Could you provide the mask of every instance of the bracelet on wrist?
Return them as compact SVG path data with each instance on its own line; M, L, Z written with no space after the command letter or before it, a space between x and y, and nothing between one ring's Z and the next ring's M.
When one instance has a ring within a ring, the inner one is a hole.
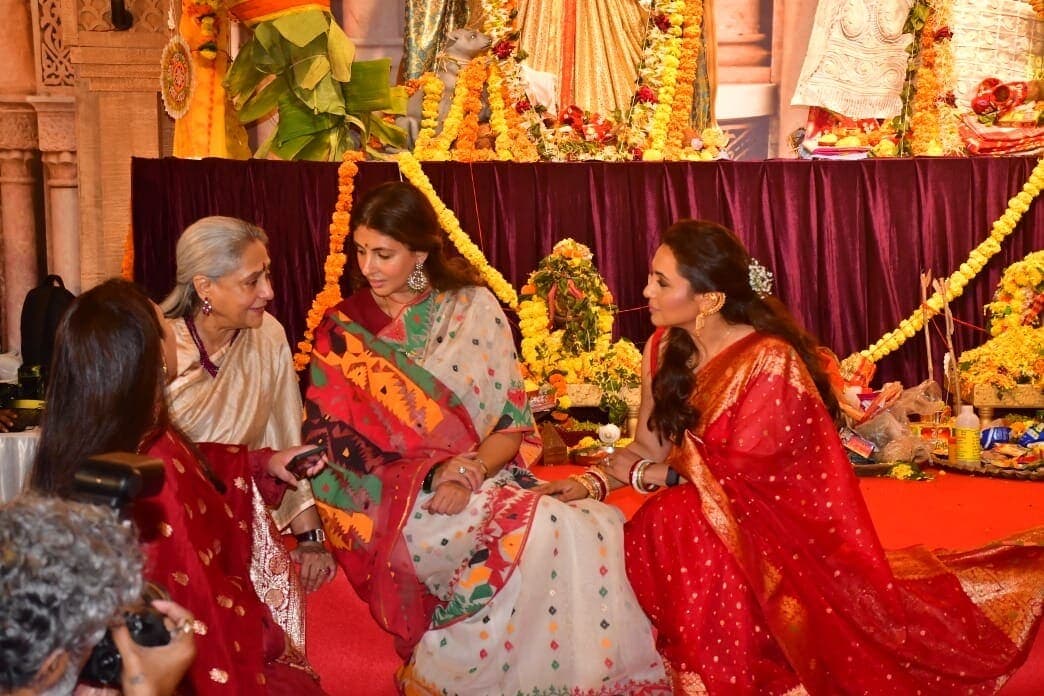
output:
M429 470L422 483L422 491L425 493L432 493L432 488L433 480L437 470L440 465L436 464Z
M605 500L611 488L610 482L608 474L595 465L587 469L585 474L592 477L597 483L600 493L598 500Z
M657 490L659 486L652 484L647 484L644 480L645 473L649 466L656 463L649 459L640 459L632 465L629 474L629 480L632 487L638 492L644 495Z
M490 473L490 469L484 460L480 456L475 456L473 461L477 462L481 469L484 479L489 477Z
M299 543L308 542L313 542L323 544L326 540L325 530L322 528L318 528L295 534L295 538Z

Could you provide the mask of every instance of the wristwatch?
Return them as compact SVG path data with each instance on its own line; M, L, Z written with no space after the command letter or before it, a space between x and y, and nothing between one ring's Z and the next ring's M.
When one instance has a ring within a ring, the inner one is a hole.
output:
M321 544L326 541L326 535L323 528L316 528L294 535L298 542L316 542Z

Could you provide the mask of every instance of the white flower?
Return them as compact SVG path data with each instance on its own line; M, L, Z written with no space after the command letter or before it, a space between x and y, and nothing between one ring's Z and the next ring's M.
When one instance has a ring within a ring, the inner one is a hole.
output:
M598 432L599 440L606 445L611 446L620 439L621 435L620 429L617 425L610 423L599 427Z

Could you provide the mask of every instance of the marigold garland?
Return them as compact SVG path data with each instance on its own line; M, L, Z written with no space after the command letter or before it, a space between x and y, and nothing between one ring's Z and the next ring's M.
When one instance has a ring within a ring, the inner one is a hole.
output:
M120 276L127 280L133 281L134 260L135 256L133 237L133 230L129 228L125 239L123 255L121 262L121 271Z
M443 94L445 87L444 82L431 72L426 72L417 79L423 92L422 103L422 118L415 146L416 150L426 152L431 146L431 142L434 137L438 124L439 113Z
M464 231L454 213L440 199L418 161L411 153L403 152L396 156L401 173L415 186L422 191L431 203L437 213L440 225L446 232L449 239L466 260L477 269L494 294L507 306L515 310L518 305L518 297L514 289L495 268L490 265L482 252Z
M309 364L315 330L328 310L342 301L340 283L347 257L344 252L344 244L350 232L350 216L354 186L354 179L358 171L358 162L364 158L364 153L357 151L347 151L338 170L338 197L329 228L329 250L324 265L324 286L314 299L306 318L306 327L303 338L297 345L298 351L293 357L295 369L300 372Z
M1029 326L1017 326L1007 330L979 346L962 353L957 360L961 376L961 383L967 385L989 385L1000 391L1010 391L1021 385L1030 385L1044 389L1044 328L1036 328Z
M703 8L703 0L686 0L683 15L681 46L681 52L674 98L673 109L668 128L667 156L671 159L676 158L689 143L685 142L685 135L691 132L691 119L702 36Z
M993 255L1001 250L1001 242L1012 233L1022 216L1037 197L1044 186L1044 158L1041 157L1019 193L1009 200L1006 211L993 223L990 234L986 239L970 252L968 259L948 277L951 299L962 294L965 286L979 273ZM900 322L897 328L887 333L858 354L870 362L877 362L898 348L923 328L925 319L933 317L941 311L945 298L937 291L926 301L927 309L919 307L908 317Z
M668 133L668 128L673 112L682 47L681 37L683 32L685 2L681 0L671 0L663 5L663 14L669 26L665 33L660 60L662 67L659 77L659 88L656 95L656 104L652 111L648 132L648 145L641 155L644 161L660 161L664 159L664 150Z

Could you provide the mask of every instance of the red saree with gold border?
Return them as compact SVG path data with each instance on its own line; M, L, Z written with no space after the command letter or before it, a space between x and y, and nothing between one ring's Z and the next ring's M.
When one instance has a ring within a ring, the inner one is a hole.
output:
M700 425L671 454L668 462L690 481L651 498L626 527L628 574L638 597L659 633L658 648L672 666L676 693L769 694L974 694L995 692L1023 660L1040 622L1044 592L1044 530L1038 529L979 550L962 553L934 553L920 546L887 553L881 546L835 428L798 354L784 341L755 333L731 345L701 368L692 400L701 413Z

